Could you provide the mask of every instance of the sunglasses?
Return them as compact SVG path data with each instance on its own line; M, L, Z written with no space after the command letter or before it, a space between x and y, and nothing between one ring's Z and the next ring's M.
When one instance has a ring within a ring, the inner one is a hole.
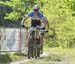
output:
M34 9L34 12L38 12L40 10L38 9Z

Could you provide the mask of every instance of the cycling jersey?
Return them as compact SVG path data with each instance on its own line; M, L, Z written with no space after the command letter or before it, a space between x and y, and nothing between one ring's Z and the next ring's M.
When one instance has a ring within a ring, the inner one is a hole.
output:
M44 17L42 13L40 12L39 11L37 16L34 15L34 12L31 12L28 14L29 18L30 16L32 20L31 21L31 26L36 27L38 24L40 27L41 23L40 20L43 16ZM39 20L33 20L33 18L39 18Z

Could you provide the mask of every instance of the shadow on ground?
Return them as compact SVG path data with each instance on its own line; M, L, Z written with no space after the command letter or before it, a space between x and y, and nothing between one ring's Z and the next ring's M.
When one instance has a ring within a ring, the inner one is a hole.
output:
M46 61L62 61L64 59L60 56L55 54L49 54L48 56L40 57L39 59Z
M51 52L48 56L44 56L37 59L34 59L31 61L23 63L23 64L57 64L63 61L63 58L60 56L56 54L51 54ZM58 63L56 63L56 62L57 62Z

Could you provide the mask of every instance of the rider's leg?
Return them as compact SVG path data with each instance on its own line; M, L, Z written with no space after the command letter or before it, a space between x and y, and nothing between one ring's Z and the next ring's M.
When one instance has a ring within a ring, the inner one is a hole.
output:
M40 39L41 45L41 53L43 53L43 48L44 40L43 39L44 35L41 35Z
M41 53L43 53L43 49L44 39L44 32L41 32L40 43L41 41ZM45 30L45 28L41 28L41 30Z

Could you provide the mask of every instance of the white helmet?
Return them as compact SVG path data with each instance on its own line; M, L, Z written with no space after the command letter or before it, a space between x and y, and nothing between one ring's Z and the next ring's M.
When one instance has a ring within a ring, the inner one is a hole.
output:
M39 6L38 5L34 5L33 8L34 9L39 9Z

